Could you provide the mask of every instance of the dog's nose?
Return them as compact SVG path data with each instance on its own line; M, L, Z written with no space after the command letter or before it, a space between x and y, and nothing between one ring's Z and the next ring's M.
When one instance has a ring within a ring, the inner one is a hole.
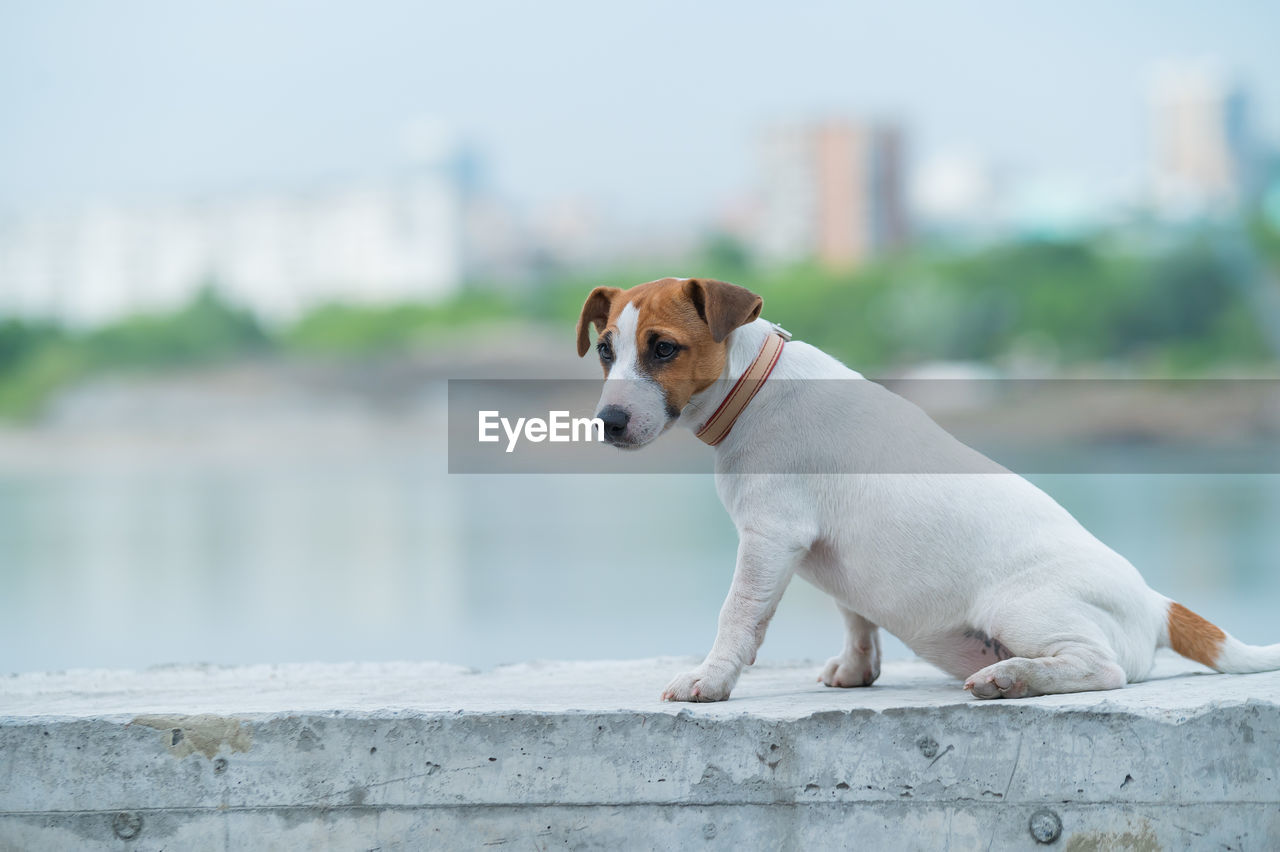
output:
M629 421L629 413L617 405L609 405L600 410L597 416L603 422L607 435L612 438L620 438L624 433Z

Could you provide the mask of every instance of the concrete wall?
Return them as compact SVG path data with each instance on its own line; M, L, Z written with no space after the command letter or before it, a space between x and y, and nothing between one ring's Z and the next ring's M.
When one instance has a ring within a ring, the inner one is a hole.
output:
M834 690L815 684L816 665L749 669L731 700L717 705L671 705L655 700L668 678L691 661L652 660L625 663L529 664L476 673L434 664L161 669L138 673L89 672L14 676L0 681L0 849L834 848L891 849L1041 848L1040 839L1062 849L1280 848L1280 674L1233 676L1191 673L1184 663L1163 662L1158 679L1115 692L996 702L973 702L957 684L921 663L892 663L872 689Z

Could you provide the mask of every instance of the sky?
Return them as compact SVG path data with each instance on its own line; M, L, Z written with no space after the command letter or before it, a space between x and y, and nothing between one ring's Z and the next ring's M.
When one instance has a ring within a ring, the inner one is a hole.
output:
M407 129L424 121L451 128L479 147L492 189L530 209L565 198L591 198L635 218L682 221L704 216L750 190L758 131L771 122L836 115L897 120L906 129L913 163L957 151L973 154L1002 169L1107 183L1135 180L1147 153L1144 94L1152 63L1214 57L1250 89L1255 115L1269 139L1280 140L1280 6L1260 3L1094 2L1063 4L908 2L889 4L854 3L646 2L360 2L79 2L0 0L0 211L56 210L101 200L165 199L278 188L383 174L404 163Z

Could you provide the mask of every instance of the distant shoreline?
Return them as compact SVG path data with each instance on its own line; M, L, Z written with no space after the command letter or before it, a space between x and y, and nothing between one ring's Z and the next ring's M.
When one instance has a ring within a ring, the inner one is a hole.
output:
M39 420L26 425L0 424L0 474L139 465L255 464L264 459L352 458L396 453L425 458L444 453L448 378L471 378L599 380L597 365L576 358L548 335L533 331L499 351L485 341L444 351L361 359L267 359L204 367L115 374L87 379L56 394ZM1237 458L1272 451L1280 435L1280 379L1137 380L1104 378L1012 379L958 369L900 373L882 383L917 403L957 437L981 449L1081 452L1186 452Z

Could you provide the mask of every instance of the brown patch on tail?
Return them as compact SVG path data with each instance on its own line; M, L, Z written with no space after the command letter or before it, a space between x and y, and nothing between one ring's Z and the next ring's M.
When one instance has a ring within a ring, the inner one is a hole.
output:
M1220 628L1178 603L1171 603L1168 614L1168 622L1170 645L1174 651L1183 656L1215 669L1217 658L1227 635Z

